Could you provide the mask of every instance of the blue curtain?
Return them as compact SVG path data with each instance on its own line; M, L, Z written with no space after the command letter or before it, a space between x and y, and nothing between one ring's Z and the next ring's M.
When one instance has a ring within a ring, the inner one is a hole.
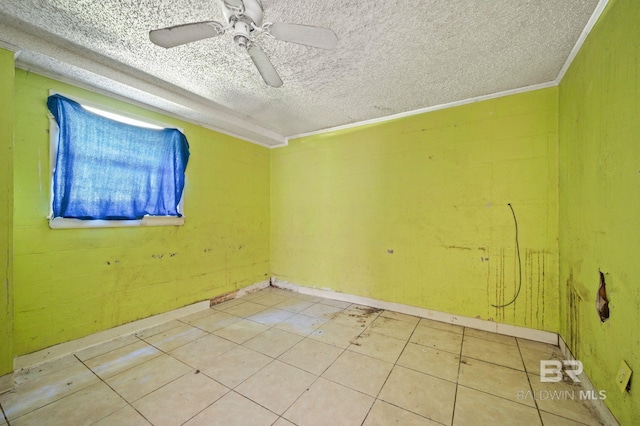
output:
M144 215L161 216L181 216L177 208L184 188L185 172L189 156L189 147L185 136L176 129L155 130L121 123L87 111L78 103L59 95L48 97L47 105L59 127L58 147L53 186L54 195L53 206L53 217L114 220L141 219Z

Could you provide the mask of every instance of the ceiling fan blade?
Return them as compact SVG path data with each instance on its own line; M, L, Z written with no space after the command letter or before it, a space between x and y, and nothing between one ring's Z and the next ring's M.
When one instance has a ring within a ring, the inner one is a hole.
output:
M257 68L266 84L276 88L282 86L283 83L281 79L273 65L262 49L257 44L251 44L247 46L247 50L256 67Z
M149 32L149 37L152 42L157 45L165 48L169 48L204 39L217 36L223 34L225 30L223 25L215 21L206 21L204 22L192 23L179 25L161 29L153 30Z
M242 0L223 0L224 5L228 8L237 12L240 13L244 12L245 9L244 4Z
M284 23L273 23L269 28L269 33L276 39L289 42L326 49L332 49L337 45L338 39L336 35L331 29L312 26Z

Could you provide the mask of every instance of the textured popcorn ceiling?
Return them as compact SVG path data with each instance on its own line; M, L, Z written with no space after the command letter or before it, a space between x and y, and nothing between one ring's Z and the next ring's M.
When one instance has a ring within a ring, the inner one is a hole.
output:
M521 88L555 82L593 14L599 12L606 0L589 0L378 0L336 1L262 0L266 21L295 23L328 27L337 33L340 44L331 52L261 37L259 42L279 72L285 85L276 89L265 85L247 54L233 43L230 34L166 50L149 42L148 30L190 22L209 20L223 21L219 0L0 0L0 45L19 51L16 65L159 110L266 145L282 144L286 137L389 116Z

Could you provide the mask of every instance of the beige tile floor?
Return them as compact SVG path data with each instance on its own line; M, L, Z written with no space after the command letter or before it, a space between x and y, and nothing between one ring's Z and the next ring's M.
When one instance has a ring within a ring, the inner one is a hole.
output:
M555 400L540 397L550 392L578 390L567 383L540 383L539 366L540 359L560 359L558 347L471 329L368 307L269 288L136 334L122 337L18 373L15 391L0 395L0 405L5 418L0 417L0 425L171 425L405 425L562 425L601 424L589 402L570 398Z

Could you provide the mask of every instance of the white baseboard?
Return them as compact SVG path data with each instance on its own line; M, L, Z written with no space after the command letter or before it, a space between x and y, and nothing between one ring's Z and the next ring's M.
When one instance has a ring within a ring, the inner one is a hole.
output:
M14 371L46 362L96 345L116 338L134 333L209 308L209 301L205 300L197 303L129 323L106 330L92 334L88 336L53 346L42 350L14 358Z
M401 313L438 321L495 333L558 345L558 335L555 333L489 321L446 313L392 302L383 301L376 299L336 292L331 290L307 287L274 278L270 281L274 287L290 290L298 293L359 304L381 309L390 310Z
M18 357L14 359L14 371L29 367L58 358L119 337L135 333L161 324L176 319L210 308L210 300L205 300L187 306L139 320L103 331L78 339L60 344L29 354ZM271 283L268 279L243 288L237 291L231 298L241 297L252 292L268 287Z

